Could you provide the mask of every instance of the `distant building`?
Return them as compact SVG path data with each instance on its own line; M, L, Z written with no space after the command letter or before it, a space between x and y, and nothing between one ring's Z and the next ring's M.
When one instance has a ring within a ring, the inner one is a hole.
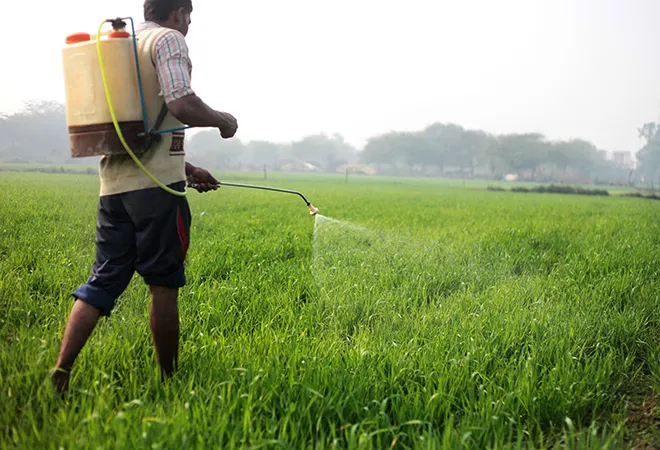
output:
M281 171L292 172L320 172L320 169L315 165L308 162L294 162L283 165L280 168Z
M340 166L336 168L336 171L342 173L346 172L353 173L360 173L368 175L372 175L376 174L376 170L372 167L368 165L355 163L353 164L345 164Z

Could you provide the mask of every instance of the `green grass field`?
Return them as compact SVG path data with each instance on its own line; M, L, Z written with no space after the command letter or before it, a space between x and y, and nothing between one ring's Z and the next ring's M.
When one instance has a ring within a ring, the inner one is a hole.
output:
M660 203L646 199L484 191L442 181L352 177L346 185L343 176L273 175L265 182L256 174L221 174L221 180L264 184L302 191L321 211L315 219L298 196L230 187L202 195L191 191L189 197L193 214L192 239L187 268L188 284L180 294L181 332L180 368L175 378L161 384L149 333L147 289L136 274L109 320L101 320L75 365L69 395L60 400L51 389L49 377L72 302L70 293L88 277L93 258L98 182L97 176L0 172L0 447L5 448L620 448L660 444L658 407L660 379Z

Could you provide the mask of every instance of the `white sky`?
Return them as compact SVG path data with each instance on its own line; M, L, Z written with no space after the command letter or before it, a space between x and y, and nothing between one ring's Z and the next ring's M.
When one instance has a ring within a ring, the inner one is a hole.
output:
M496 133L538 131L553 139L586 138L605 150L638 151L640 144L636 129L646 122L660 119L660 63L657 55L660 41L660 0L281 0L195 1L188 41L193 62L193 87L213 108L232 112L240 122L237 136L244 141L262 139L285 142L316 132L339 133L359 148L369 136L393 130L415 130L437 121L451 122ZM15 42L5 45L4 70L0 70L0 111L13 111L32 98L64 100L60 53L66 35L78 31L94 32L103 18L131 16L139 23L142 19L142 0L117 0L102 2L71 0L35 6L34 2L13 2L9 12L14 21L5 21L4 36L16 36Z

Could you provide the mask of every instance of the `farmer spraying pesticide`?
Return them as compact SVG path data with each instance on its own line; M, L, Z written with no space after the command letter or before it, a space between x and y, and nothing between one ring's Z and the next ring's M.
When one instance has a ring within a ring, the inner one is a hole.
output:
M191 87L191 64L185 39L191 20L192 0L144 0L144 22L135 27L133 36L124 29L125 22L119 19L112 21L113 31L103 35L100 28L96 36L79 33L68 36L63 52L67 97L67 114L72 156L102 156L100 164L100 190L96 234L96 255L89 279L73 292L74 302L64 333L52 378L55 387L61 392L68 390L70 373L75 361L101 316L109 317L117 299L125 290L136 270L149 286L151 298L150 324L153 341L162 376L171 376L177 365L179 339L178 291L186 282L184 263L190 240L191 215L185 194L186 180L200 193L217 189L219 183L208 171L185 162L184 129L188 127L217 127L224 139L234 137L238 121L230 114L214 110L196 96ZM119 70L122 64L131 65L133 72ZM96 90L96 95L85 94L84 89ZM126 74L137 73L137 81Z

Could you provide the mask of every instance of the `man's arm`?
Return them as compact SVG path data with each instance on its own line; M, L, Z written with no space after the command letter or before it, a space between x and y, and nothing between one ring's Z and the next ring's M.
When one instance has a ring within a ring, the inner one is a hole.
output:
M187 44L183 35L173 30L165 34L158 42L155 49L155 65L165 102L170 113L181 122L194 127L216 127L220 129L222 137L229 138L234 136L237 128L236 119L230 114L217 111L211 108L196 95L191 86L191 76L192 64L189 57Z
M229 114L213 110L196 95L191 86L191 72L192 64L189 57L187 45L182 34L174 31L165 34L156 45L154 61L160 84L168 111L176 118L185 124L196 127L216 127L220 129L222 137L227 138L234 136L237 128L236 119ZM211 190L216 190L220 183L206 170L186 161L185 166L185 173L188 180L195 183L197 192L205 192Z
M185 164L185 172L187 177L191 177L193 174L193 170L197 168L190 163L186 161Z
M195 127L215 127L220 129L223 137L231 137L235 134L237 127L236 119L229 114L217 111L211 108L199 97L193 93L178 99L174 100L167 104L167 108L174 117L186 124Z

